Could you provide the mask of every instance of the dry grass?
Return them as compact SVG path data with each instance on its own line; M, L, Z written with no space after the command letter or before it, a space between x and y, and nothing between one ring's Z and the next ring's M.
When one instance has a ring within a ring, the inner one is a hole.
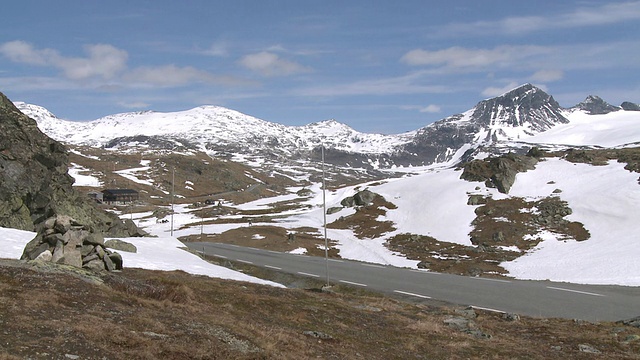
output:
M219 234L211 234L203 236L195 235L181 237L180 240L185 242L194 241L203 241L218 242L256 248L285 252L291 251L298 248L307 248L307 255L317 256L324 255L324 237L319 233L317 229L307 228L302 228L286 229L281 227L264 225L257 225L249 226L247 223L245 226L229 230ZM335 242L331 241L329 255L332 257L339 257L337 249L331 247Z
M361 239L371 239L380 237L387 233L394 231L395 229L393 222L389 221L379 221L378 218L385 215L388 209L395 209L398 207L394 204L389 202L381 196L376 194L371 204L356 208L356 213L342 217L327 225L328 228L339 229L349 229L353 231L356 236Z
M566 320L524 318L519 321L507 321L498 314L479 311L475 321L481 330L492 335L491 339L481 339L447 327L442 320L455 314L453 309L426 304L411 304L364 292L345 292L342 286L329 293L299 289L286 290L252 284L214 279L177 272L161 272L127 269L121 273L102 275L102 284L89 284L77 273L57 273L15 261L1 261L0 266L0 325L0 359L64 359L67 353L85 359L356 359L460 359L477 358L500 359L588 359L594 356L578 351L579 344L587 344L601 351L599 358L616 359L637 359L640 352L640 341L624 341L640 333L640 329L610 323L594 324Z

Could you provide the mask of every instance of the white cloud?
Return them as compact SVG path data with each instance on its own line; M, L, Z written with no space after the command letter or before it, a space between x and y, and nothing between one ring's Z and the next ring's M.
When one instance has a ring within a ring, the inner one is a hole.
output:
M523 46L501 46L490 49L475 49L459 47L452 47L445 49L433 51L418 49L411 50L402 56L400 60L408 65L417 66L442 66L455 69L474 68L484 68L511 64L526 58L548 53L552 50L546 47L529 45Z
M54 67L62 71L68 79L77 80L83 80L95 77L99 77L105 79L111 79L126 68L126 63L128 56L127 52L116 48L110 45L103 44L89 45L85 46L85 52L89 55L86 57L65 57L60 55L58 51L51 49L36 49L30 44L19 40L5 43L0 46L0 52L12 61L25 64Z
M37 50L30 44L19 40L8 42L0 45L0 53L14 62L35 65L48 65L55 58L59 58L60 56L57 51L50 49Z
M213 43L209 48L204 51L204 54L211 56L220 57L225 57L229 54L227 42L219 41L214 43Z
M419 112L424 113L437 113L441 112L441 107L437 105L433 104L431 104L421 109L420 108Z
M80 80L95 77L100 77L106 79L110 79L114 77L125 69L128 56L127 52L116 48L110 45L100 44L96 45L87 45L85 49L89 56L86 58L60 58L53 64L57 67L62 69L67 77L74 80Z
M629 21L640 20L640 2L635 1L631 2L610 3L588 7L578 8L572 11L548 16L528 16L510 17L495 21L482 21L471 23L457 23L439 28L438 35L453 37L463 35L484 35L507 34L516 35L530 33L535 31L595 26L611 24Z
M118 105L119 105L126 108L135 109L139 109L146 108L150 107L150 104L143 102L138 101L136 102L119 102Z
M283 76L312 71L311 69L300 64L281 58L276 54L264 51L258 53L246 55L238 62L246 68L265 76Z
M330 97L337 96L366 95L381 95L404 94L435 93L443 93L450 92L449 88L445 86L435 85L425 85L420 83L425 74L421 71L404 76L398 77L369 80L356 81L351 83L344 83L310 87L301 89L296 89L291 95L312 96L326 96Z
M548 69L544 70L540 70L533 74L530 78L531 81L538 82L550 82L560 80L564 77L564 72L560 70L553 70Z
M87 57L71 57L63 56L55 49L38 49L25 41L12 41L0 45L0 54L15 62L31 65L51 67L60 70L63 76L59 78L69 81L64 86L69 87L69 83L76 83L76 86L89 86L104 91L119 90L129 86L157 86L166 87L181 86L193 83L215 83L233 86L242 85L253 85L251 81L230 76L220 76L189 66L180 67L172 64L160 66L141 66L130 70L127 65L128 55L126 51L107 44L86 45L84 49ZM43 86L35 84L25 86L36 89ZM49 79L48 84L54 84Z
M510 82L510 83L502 87L489 87L483 90L481 94L484 96L489 97L494 97L499 96L509 91L514 89L520 85L522 85L515 82Z
M213 75L207 72L189 66L185 67L180 67L173 65L163 65L165 66L145 67L139 67L128 72L124 77L124 80L142 85L165 86L179 86L194 82L211 82L215 80Z

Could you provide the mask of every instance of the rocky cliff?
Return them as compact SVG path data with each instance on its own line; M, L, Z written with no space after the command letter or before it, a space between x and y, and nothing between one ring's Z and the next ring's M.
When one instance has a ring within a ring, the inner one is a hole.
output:
M67 172L69 163L65 147L60 143L48 137L39 130L35 121L20 112L4 94L0 93L0 226L32 231L46 219L58 214L68 215L84 224L88 224L94 231L102 232L114 237L135 235L136 231L129 228L115 215L104 212L91 203L84 195L77 192L72 187L74 180Z

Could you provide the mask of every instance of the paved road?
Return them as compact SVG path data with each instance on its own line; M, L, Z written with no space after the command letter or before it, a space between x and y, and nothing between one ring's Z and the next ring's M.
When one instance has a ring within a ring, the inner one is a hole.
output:
M484 309L540 317L554 317L595 321L613 321L629 319L640 315L640 287L583 285L545 281L527 281L460 276L337 259L329 259L328 264L323 257L312 257L217 243L198 242L185 244L190 248L221 258L271 269L315 278L326 282L327 266L331 284L340 283L419 300L431 299Z

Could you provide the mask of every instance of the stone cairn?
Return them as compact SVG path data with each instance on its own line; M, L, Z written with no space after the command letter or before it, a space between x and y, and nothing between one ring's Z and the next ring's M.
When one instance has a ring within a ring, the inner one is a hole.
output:
M110 271L122 269L122 258L120 254L108 250L105 246L104 237L100 234L91 232L88 227L81 224L69 216L63 215L57 215L46 220L42 225L35 238L26 245L20 260L37 260L46 261L99 271Z

